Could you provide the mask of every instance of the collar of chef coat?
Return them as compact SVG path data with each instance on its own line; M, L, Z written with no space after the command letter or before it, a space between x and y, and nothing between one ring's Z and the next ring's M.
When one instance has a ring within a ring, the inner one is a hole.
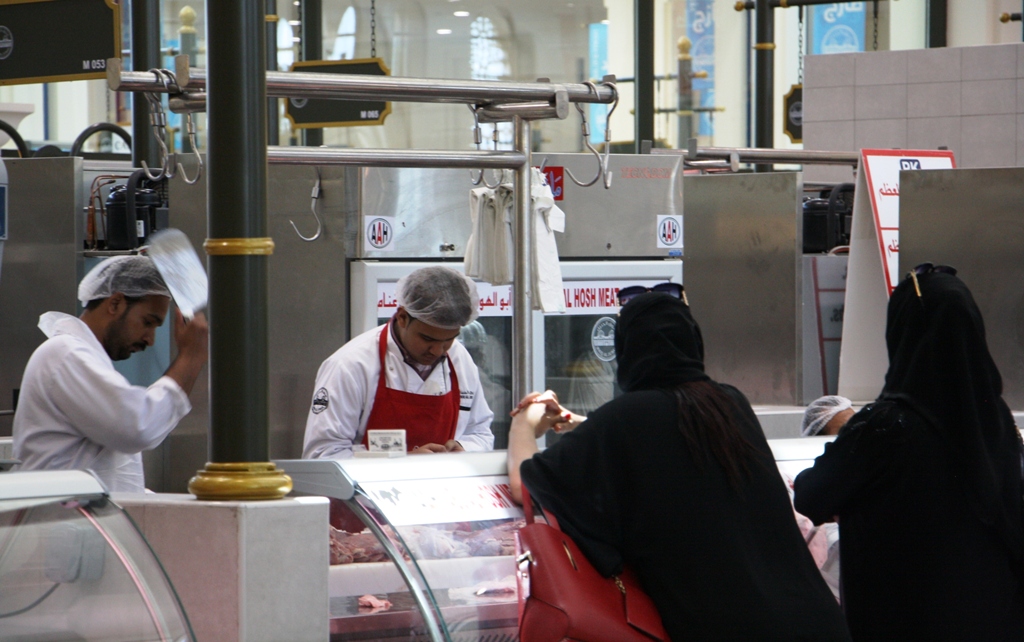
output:
M62 335L72 336L86 343L93 352L102 357L109 366L113 369L113 363L108 354L90 328L79 318L60 312L51 311L41 315L38 327L49 339Z

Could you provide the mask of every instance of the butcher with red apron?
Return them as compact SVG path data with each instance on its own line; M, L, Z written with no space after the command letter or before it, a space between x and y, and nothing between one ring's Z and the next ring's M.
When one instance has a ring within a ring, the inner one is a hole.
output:
M319 369L306 428L303 457L308 458L344 458L352 456L352 451L367 445L367 430L404 429L409 454L489 450L493 448L492 413L485 400L477 368L467 350L456 340L462 327L475 319L480 306L474 282L459 273L442 265L419 269L398 281L397 289L398 308L389 322L354 338L329 357Z

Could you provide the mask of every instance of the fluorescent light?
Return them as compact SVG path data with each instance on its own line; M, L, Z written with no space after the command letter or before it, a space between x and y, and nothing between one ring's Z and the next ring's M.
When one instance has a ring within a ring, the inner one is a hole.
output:
M466 11L455 11L453 15L456 17L466 17L470 16L470 12Z
M436 32L439 35L448 35L452 33L452 29L440 28L442 29L437 29Z
M289 25L296 26L300 25L302 23L298 20L288 20L287 22Z
M293 37L292 40L294 43L298 43L301 42L301 38L299 37Z
M610 21L607 19L603 20L602 19L601 23L606 25L610 24Z

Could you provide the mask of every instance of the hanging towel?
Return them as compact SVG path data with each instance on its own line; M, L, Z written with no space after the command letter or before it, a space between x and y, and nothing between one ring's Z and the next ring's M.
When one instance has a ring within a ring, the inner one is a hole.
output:
M514 273L514 252L512 222L514 194L511 188L503 183L494 189L483 187L470 190L470 209L472 229L467 245L465 263L467 275L494 285L511 285Z
M555 203L553 194L543 175L538 168L531 168L531 189L532 211L535 223L532 262L533 299L534 308L549 313L565 313L563 285L556 241L554 232L564 233L565 223L565 214Z

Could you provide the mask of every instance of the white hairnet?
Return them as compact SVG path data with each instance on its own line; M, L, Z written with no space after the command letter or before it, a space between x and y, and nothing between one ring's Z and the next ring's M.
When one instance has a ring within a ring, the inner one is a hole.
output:
M106 298L119 291L127 297L135 298L150 295L160 295L170 297L170 293L164 281L152 260L144 256L133 255L113 257L103 260L87 273L78 287L78 299L84 306L93 300Z
M852 407L852 402L843 396L827 395L819 398L810 404L805 411L802 426L802 435L806 437L818 435L834 417L841 412Z
M437 328L454 330L463 327L475 319L479 312L479 298L476 285L471 279L450 268L439 266L432 266L417 270L400 279L397 284L397 303L412 317Z

